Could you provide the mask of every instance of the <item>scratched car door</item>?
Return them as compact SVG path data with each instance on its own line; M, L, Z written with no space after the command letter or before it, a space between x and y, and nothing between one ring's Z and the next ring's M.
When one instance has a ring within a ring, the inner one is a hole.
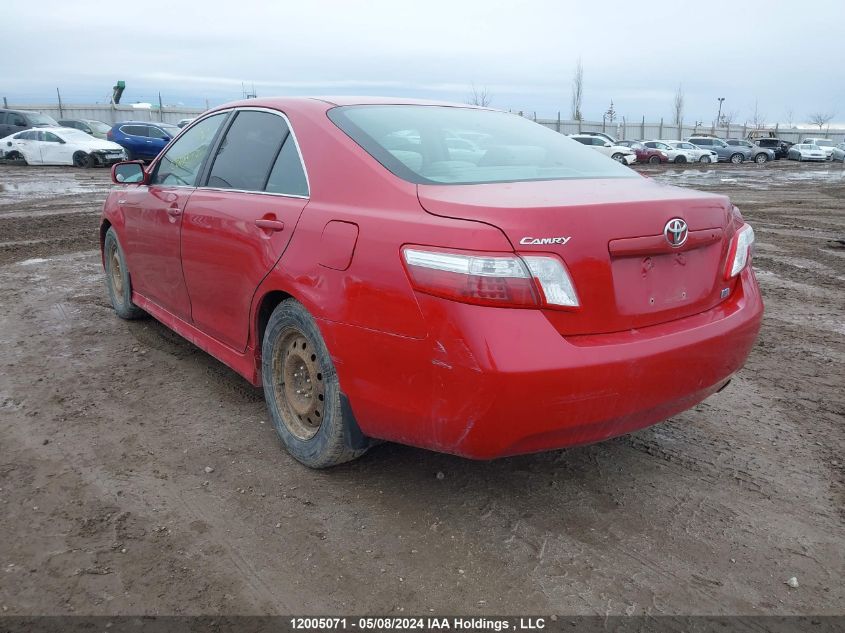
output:
M182 265L190 299L193 323L199 328L223 343L239 351L246 349L251 302L256 288L280 258L289 241L308 198L308 186L295 138L285 117L277 111L244 109L236 113L206 170L205 181L193 194L186 208L182 231Z

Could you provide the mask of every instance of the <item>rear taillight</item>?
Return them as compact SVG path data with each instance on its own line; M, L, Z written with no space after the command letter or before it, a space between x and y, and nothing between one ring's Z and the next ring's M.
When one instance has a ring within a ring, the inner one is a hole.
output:
M108 140L112 140L113 138L113 134L112 130L109 130L107 133L107 138Z
M553 256L519 256L512 254L490 254L434 250L406 247L401 253L411 281L416 290L436 296L472 304L504 307L575 307L579 305L571 280L562 261Z
M728 255L725 273L725 279L730 279L739 274L750 262L753 252L755 237L753 229L750 225L745 224L737 231L732 240Z

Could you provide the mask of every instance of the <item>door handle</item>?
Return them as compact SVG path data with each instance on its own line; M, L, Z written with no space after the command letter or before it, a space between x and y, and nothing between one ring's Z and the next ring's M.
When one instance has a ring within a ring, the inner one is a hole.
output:
M171 217L175 218L179 216L181 214L181 210L177 207L174 206L167 209L167 214Z
M266 219L255 219L255 225L259 228L270 231L280 231L284 230L284 222L276 220Z

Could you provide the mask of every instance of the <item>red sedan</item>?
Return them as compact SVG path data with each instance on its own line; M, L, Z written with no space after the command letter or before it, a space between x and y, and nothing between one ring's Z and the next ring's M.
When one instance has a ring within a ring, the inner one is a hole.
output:
M661 150L648 147L642 143L637 141L630 141L624 140L617 143L620 145L628 147L635 152L638 163L645 163L654 164L667 163L669 159L667 154Z
M410 101L302 98L249 100L221 106L190 123L147 168L135 161L113 167L115 186L105 203L100 232L108 292L116 313L127 320L150 314L263 389L272 422L283 444L296 459L311 467L326 467L357 457L381 439L482 459L596 442L659 422L690 407L723 388L742 366L757 336L764 307L750 262L755 233L725 196L661 185L568 138L518 116L480 108Z

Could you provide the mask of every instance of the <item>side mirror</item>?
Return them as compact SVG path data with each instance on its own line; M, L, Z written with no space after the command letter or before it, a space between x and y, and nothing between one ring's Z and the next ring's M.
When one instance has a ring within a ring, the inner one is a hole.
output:
M62 139L60 137L58 142L61 144L67 144L65 143L67 142Z
M604 146L605 147L610 148L608 147L612 147L612 145L609 141L605 141Z
M111 170L112 180L116 184L146 184L147 175L141 161L133 161L131 162L121 162L114 165Z

